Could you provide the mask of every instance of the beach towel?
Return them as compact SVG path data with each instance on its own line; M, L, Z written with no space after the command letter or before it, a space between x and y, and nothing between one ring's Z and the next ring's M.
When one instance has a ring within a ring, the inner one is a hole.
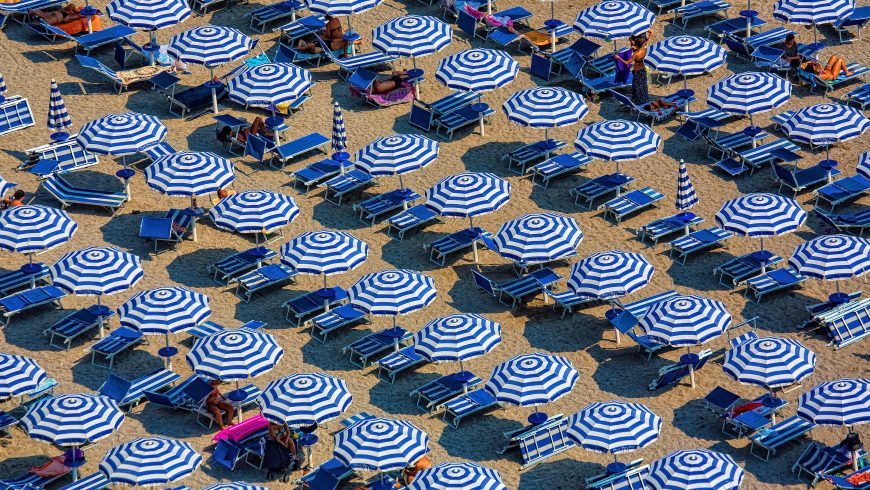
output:
M492 15L488 15L484 12L475 9L466 3L463 8L466 12L477 20L483 19L490 26L498 28L506 26L509 28L513 28L513 20L507 16L501 16L497 17Z
M124 84L128 85L137 82L147 81L159 73L173 70L168 66L143 66L135 69L119 71L115 74L121 79Z
M88 23L87 18L83 18L74 20L67 22L54 25L56 27L70 35L74 35L88 32ZM101 29L100 19L98 15L93 15L91 18L91 27L94 33Z
M213 443L223 439L228 439L240 441L255 433L268 427L268 420L264 418L262 414L260 414L245 420L240 423L230 426L218 432L213 438Z
M411 102L416 96L413 85L407 82L403 81L400 87L384 94L370 93L364 94L377 104L382 107ZM363 91L356 87L350 87L350 91L352 95L357 96L363 95Z
M64 465L64 454L53 458L43 465L36 467L30 469L30 472L42 478L50 478L63 475L70 471L70 468Z
M754 410L762 406L762 402L752 402L736 407L733 412L733 416L735 417L741 414L749 411Z
M630 74L630 65L613 60L615 66L614 83L618 84L622 84L626 83ZM616 54L621 60L628 61L631 57L631 50L623 50Z

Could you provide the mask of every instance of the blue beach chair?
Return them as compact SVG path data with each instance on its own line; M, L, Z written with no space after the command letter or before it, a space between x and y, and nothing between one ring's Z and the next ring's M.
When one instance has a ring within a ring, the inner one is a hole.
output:
M744 295L748 298L752 295L755 299L756 303L760 303L763 297L774 292L790 289L798 286L806 280L797 270L789 266L785 268L770 270L763 274L751 278L746 281L747 287Z
M259 268L239 276L236 280L238 283L234 293L247 303L251 300L253 294L275 287L280 287L293 281L293 279L298 272L283 264L271 264Z
M49 271L48 266L42 263L37 262L33 264L37 267L34 273L28 273L18 270L0 273L0 294L5 295L25 287L35 287L39 284L48 284Z
M477 389L472 391L462 394L448 401L443 405L444 411L442 418L454 428L457 428L462 420L472 415L479 414L496 409L501 407L493 395L484 389Z
M51 476L40 476L31 470L29 470L15 477L7 479L0 480L0 490L30 490L41 489L50 484L66 476L71 470L67 467L66 470L58 474ZM36 469L38 470L48 467L58 460L63 460L63 455L51 459Z
M53 347L69 349L73 340L91 330L99 327L115 314L114 310L109 310L107 315L103 316L102 318L94 313L96 307L87 307L79 310L65 317L47 328L43 333L50 336L49 345ZM55 337L62 339L62 345L55 345Z
M391 217L388 221L388 226L386 232L390 237L395 230L395 236L400 241L404 239L406 234L411 231L425 226L430 223L441 222L440 217L433 211L424 204L412 206Z
M586 478L586 488L594 490L641 490L649 487L646 483L646 478L649 473L649 465L644 465L642 458L630 462L626 465L625 470L615 473L606 472Z
M347 291L343 288L335 286L327 289L329 294L324 294L320 290L302 294L288 300L282 304L282 308L286 310L286 319L297 326L301 326L304 322L304 320L320 313L329 308L343 303L347 301L348 295Z
M353 205L352 209L358 212L360 221L374 226L375 223L384 216L413 204L422 197L410 189L398 189L382 194L376 195L361 202Z
M17 425L19 421L14 417L4 411L0 410L0 435L6 437L10 437L11 435L9 431L11 428Z
M109 487L110 483L106 477L102 472L96 472L78 480L78 481L62 486L57 490L102 490Z
M429 362L426 358L416 353L413 345L411 345L389 354L376 362L377 368L376 373L379 378L394 383L396 376L403 372L414 368Z
M120 407L131 409L144 399L146 391L158 393L174 384L181 376L167 369L158 369L133 380L129 381L111 372L98 391L102 394L116 401Z
M546 189L549 185L551 180L566 175L576 172L584 168L591 162L591 158L579 152L573 152L569 154L563 154L557 155L535 165L531 168L533 184L537 184L537 177L541 178L540 184Z
M278 254L274 251L264 247L256 247L243 251L237 252L228 256L213 264L208 266L207 270L212 273L212 278L217 282L221 284L227 284L235 279L236 277L259 267L264 263L268 263Z
M732 288L737 286L744 281L761 273L763 267L769 270L774 266L782 261L782 257L771 253L770 257L760 261L756 252L752 252L734 258L716 267L713 272L715 276L719 276L719 284Z
M587 181L571 190L570 195L574 196L575 201L575 205L583 207L588 210L591 210L594 200L611 193L619 193L635 180L633 177L619 173L615 173L598 177Z
M798 192L816 185L824 183L842 173L836 169L828 169L818 164L805 169L788 169L779 164L775 163L772 165L776 180L780 185L778 192L781 192L783 187L787 187L793 191L793 195L796 196Z
M57 308L61 308L60 300L68 294L56 286L50 285L29 289L0 298L0 322L4 327L8 327L12 316L38 307L50 304Z
M641 211L654 205L665 197L663 194L650 187L645 187L619 196L605 203L599 208L604 210L603 215L605 219L609 216L619 224L624 217Z
M554 309L562 308L561 318L564 318L567 314L572 312L575 307L586 306L600 303L600 299L593 297L579 295L572 290L568 290L559 292L555 292L545 288L544 294L554 301Z
M496 298L503 304L510 306L513 311L523 302L527 301L553 286L561 277L550 268L545 267L518 278L499 283L493 281L477 271L472 269L472 274L476 285L484 292Z
M359 169L352 169L350 171L332 178L321 184L318 185L325 188L324 196L324 200L340 206L344 197L352 193L359 192L366 188L375 184L374 177L367 173Z
M815 424L797 416L792 416L771 426L766 430L760 431L750 437L750 454L755 456L765 461L769 460L770 456L776 453L779 448L802 437L814 428ZM763 457L761 454L756 454L756 448L760 451L762 448L765 452Z
M690 231L698 225L704 222L704 218L696 215L690 221L686 222L678 218L676 214L664 218L660 218L639 227L635 231L640 241L644 242L648 240L655 246L658 245L659 240L672 234L683 231L688 227Z
M21 97L10 97L0 104L0 135L2 135L27 128L34 125L34 121L28 100Z
M96 363L97 354L102 356L107 363L109 369L112 369L115 358L124 352L137 346L145 341L143 334L139 331L128 327L121 327L111 332L108 336L99 341L88 349L91 354L91 360L92 364Z
M734 235L732 233L717 227L712 227L706 229L698 230L671 242L669 255L683 266L690 255L722 245L729 238Z
M424 246L424 250L428 251L430 261L443 267L448 256L457 252L465 252L472 249L476 243L479 247L483 242L484 237L491 238L492 235L489 232L478 227L474 227L459 231L438 239L430 244Z
M155 253L158 252L160 243L168 243L170 248L174 248L186 238L191 235L195 224L194 217L188 214L183 210L179 209L171 209L162 217L147 216L142 216L138 236L143 239L153 241Z
M315 150L326 153L323 149L331 140L317 132L314 132L304 136L281 144L272 149L273 155L273 161L277 160L280 164L279 166L269 165L275 168L282 170L289 161L296 157Z
M87 151L77 143L75 134L63 142L56 142L25 150L28 160L17 167L18 170L27 170L35 175L41 180L55 174L60 174L83 169L99 163L98 155ZM30 162L35 160L36 164L31 166Z
M311 188L342 173L342 170L348 170L353 167L353 163L346 161L340 163L330 159L325 159L313 163L303 168L292 173L294 190L301 184L304 188L303 194L309 192Z
M674 16L671 24L682 29L686 29L689 21L693 19L717 15L721 13L726 13L732 6L722 0L703 0L686 4L685 6L678 7L674 9Z
M279 43L279 47L286 46L292 46L293 42L298 39L315 33L323 29L326 23L325 17L321 15L309 15L311 16L302 17L283 25L276 29L281 32Z
M836 349L840 349L859 341L870 335L870 299L864 299L835 309L820 316L817 321L826 329L831 340L828 344Z
M287 0L260 7L255 9L247 15L251 17L250 28L260 33L265 33L266 28L270 23L285 19L294 15L299 11L306 8L305 4L297 0Z
M345 304L321 314L313 318L310 333L313 338L321 343L325 343L329 334L347 326L362 323L368 324L370 321L365 313L355 308L349 304Z
M820 201L828 203L832 212L837 205L838 205L850 200L857 199L870 191L870 179L862 175L858 174L831 183L816 190L816 198L815 205L818 206Z
M332 458L319 465L297 479L294 483L310 490L336 490L341 483L354 475L353 469L335 458Z
M440 135L442 131L448 140L452 140L455 132L466 127L478 125L482 122L486 125L490 116L496 111L487 105L482 111L476 109L470 104L443 114L434 121L436 128L436 134Z
M562 140L550 139L527 144L513 150L501 158L508 160L509 171L510 170L521 175L525 174L527 165L536 160L550 158L551 154L565 147L566 143ZM515 166L520 168L516 172Z
M865 231L870 227L870 208L863 208L857 211L837 214L830 212L826 212L819 208L814 208L813 211L826 223L837 228L840 232L853 233L857 232L858 235L863 235Z
M410 392L409 396L417 398L416 403L417 407L425 412L440 411L445 403L467 391L474 390L484 381L477 376L472 374L470 378L464 382L457 380L456 374L449 374L435 379Z
M366 367L371 359L392 349L398 350L409 340L413 337L413 333L401 327L395 327L402 335L398 337L382 332L377 332L371 333L359 339L344 347L342 353L348 355L351 363L362 368Z
M67 33L58 27L51 25L41 19L38 23L26 24L30 29L53 42L59 39L63 39L75 43L75 50L81 49L88 55L94 49L121 41L135 34L136 30L124 25L116 25L88 34L73 36Z
M115 191L108 191L78 187L71 184L59 175L52 175L41 182L41 186L53 197L60 203L63 210L73 204L91 206L103 208L114 215L130 197L125 192Z
M212 321L207 321L185 331L195 339L202 338L228 329L224 326ZM253 320L246 322L237 328L252 331L256 331L261 329L268 324L265 322Z
M689 364L676 363L667 365L661 368L658 373L658 377L649 384L648 389L653 391L676 385L692 373L698 371L709 361L712 356L712 351L706 348L697 354L698 360L691 365L691 370Z

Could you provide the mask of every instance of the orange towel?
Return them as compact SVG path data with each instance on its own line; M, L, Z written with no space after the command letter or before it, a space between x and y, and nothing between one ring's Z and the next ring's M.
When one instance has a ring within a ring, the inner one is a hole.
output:
M86 17L81 19L77 19L66 23L59 24L55 26L70 35L74 35L88 32L88 25ZM91 18L91 25L94 32L101 30L100 16L94 15Z

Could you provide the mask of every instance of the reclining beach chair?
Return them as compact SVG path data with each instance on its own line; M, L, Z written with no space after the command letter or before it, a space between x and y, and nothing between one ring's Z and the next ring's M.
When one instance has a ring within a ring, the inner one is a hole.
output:
M743 131L727 134L720 134L718 133L714 136L705 135L703 139L709 144L707 156L712 159L718 158L722 159L737 152L743 148L750 147L754 142L759 143L763 141L770 135L763 130L753 135L750 135ZM715 151L718 157L713 157Z
M211 111L213 106L212 89L204 84L198 86L192 87L176 92L176 88L174 85L168 98L169 104L169 112L174 115L191 120ZM228 96L228 92L225 83L215 90L219 102ZM174 108L178 105L178 109Z
M353 167L353 163L349 161L339 162L329 159L325 159L313 163L303 168L292 173L293 179L293 186L295 190L299 184L304 187L303 195L309 192L311 188L342 173L342 170L348 170Z
M205 321L196 326L184 331L189 334L196 340L228 329L224 326L212 321ZM261 329L268 324L265 322L254 320L249 320L237 328L252 331L256 331Z
M58 480L70 472L71 468L64 466L64 455L60 455L50 459L45 463L37 467L12 478L0 480L0 489L7 490L28 490L41 489L50 484ZM40 474L45 475L52 475L50 476L40 476Z
M491 238L491 233L478 227L474 227L459 231L438 239L430 244L424 246L424 250L429 252L429 260L443 267L449 255L458 252L464 253L468 250L472 249L474 244L481 245L484 237Z
M251 18L250 25L251 29L263 34L269 24L295 15L297 12L306 8L304 3L297 0L286 0L281 2L263 6L255 9L248 14Z
M4 411L0 410L0 437L11 437L10 429L18 424L19 420Z
M386 332L373 332L349 344L343 348L342 353L348 355L351 363L361 368L365 368L371 359L390 350L398 350L402 348L406 342L413 337L413 333L401 327L395 327L401 336L397 337Z
M704 218L696 215L690 221L686 222L678 218L676 214L667 217L654 220L636 229L635 232L641 242L651 241L653 246L656 246L661 239L675 233L684 231L688 225L690 232L699 224L704 222Z
M657 122L661 122L672 116L685 107L688 102L694 102L694 97L690 99L685 99L674 93L660 98L663 100L677 105L670 107L664 108L659 111L650 109L648 105L640 106L636 104L628 97L621 93L614 90L608 90L615 100L622 106L637 114L637 120L640 121L642 116L649 118L652 125Z
M692 254L725 244L725 241L734 234L717 227L711 227L709 228L695 231L670 243L670 248L669 255L682 265L684 265L688 257Z
M54 395L54 388L58 385L58 381L52 378L45 378L36 388L19 396L19 405L23 407L27 408L39 401Z
M845 101L846 105L851 105L853 104L858 106L863 112L870 103L870 84L865 84L848 92L845 96Z
M579 152L574 152L567 154L561 154L552 157L531 167L533 184L537 183L537 177L541 178L540 184L546 189L553 179L576 172L584 168L591 162L591 158Z
M63 210L73 204L91 206L103 208L114 215L130 197L125 192L119 191L106 191L94 189L88 189L74 186L60 175L52 175L41 182L41 186L53 197L60 203Z
M594 490L641 490L649 487L645 480L649 474L649 465L644 465L642 457L627 464L624 471L617 473L612 473L606 472L586 478L586 488Z
M398 189L382 194L376 195L352 206L352 209L359 212L359 218L361 222L369 224L373 226L379 219L388 214L407 207L422 197L410 189Z
M805 472L812 476L811 487L819 482L821 478L820 473L832 473L848 465L851 461L851 454L844 452L837 447L828 447L815 441L811 441L804 450L791 467L791 471L800 479ZM861 450L862 457L866 455L865 451Z
M335 286L327 289L327 295L320 290L304 293L288 300L282 304L282 308L286 310L286 319L297 326L301 326L306 319L318 314L336 305L340 305L347 301L348 297L347 291L343 288Z
M281 164L277 166L270 164L270 167L282 170L290 160L306 153L313 151L325 152L324 147L330 143L330 139L316 132L307 135L288 142L282 143L272 149L272 163L276 160Z
M609 93L609 91L613 91L630 87L632 82L632 76L631 72L625 80L617 80L616 73L612 71L593 78L583 75L582 65L579 70L573 77L581 84L581 91L594 100L598 100L602 94Z
M0 298L0 324L7 328L11 320L12 316L41 306L50 304L58 308L62 308L60 300L68 294L61 289L53 285L46 285L22 291Z
M863 80L866 74L870 72L870 68L857 62L847 63L847 70L853 73L849 76L842 74L836 79L832 80L824 80L815 74L798 68L797 73L800 80L809 86L810 93L818 88L822 88L825 95L832 91L837 89L841 85L857 80Z
M862 339L870 334L870 297L839 307L819 316L818 321L821 326L825 327L831 340L828 345L838 349L845 347Z
M526 165L536 160L550 158L551 154L565 147L566 143L562 140L550 139L524 145L511 151L502 157L502 159L507 159L510 170L520 175L524 175L526 171ZM519 171L516 171L515 166L519 167Z
M293 278L298 272L283 264L269 264L242 275L236 278L237 286L234 293L247 303L251 300L253 294L274 287L280 287L293 281Z
M75 50L80 49L89 55L92 50L107 45L119 42L135 34L135 30L125 25L116 25L88 34L73 36L56 26L48 24L45 20L40 19L39 23L31 24L25 24L37 33L53 42L60 38L75 43Z
M443 405L444 411L442 419L454 428L458 428L461 421L467 417L475 414L479 414L503 407L497 402L496 398L483 388L481 388L460 395L448 401Z
M388 221L388 226L386 231L389 236L393 236L392 233L395 229L396 236L400 241L403 240L406 234L411 231L425 226L430 223L441 222L440 216L424 204L421 204L410 207L391 217Z
M645 336L641 335L639 336L633 333L634 328L649 309L659 302L672 298L678 294L675 290L668 290L630 303L622 304L617 298L616 302L619 311L608 319L617 332L617 340L620 333L624 333L630 337L638 346L638 351L645 353L648 362L653 353L663 347L664 345L652 342Z
M568 313L572 313L575 307L588 306L594 305L600 303L600 299L588 296L582 296L569 289L565 291L557 292L545 288L544 294L554 301L554 309L562 308L560 318L564 318Z
M752 174L754 170L762 166L767 163L772 163L777 161L794 162L802 158L794 152L799 151L799 147L790 141L783 139L777 139L777 140L749 149L741 151L733 158L727 158L716 163L717 167L732 176L738 176L748 171Z
M256 247L243 251L237 252L226 257L213 264L209 265L207 269L212 275L213 280L221 284L227 284L240 275L250 271L270 262L278 254L274 251L264 247Z
M698 353L698 361L691 365L691 370L689 364L676 363L667 365L663 367L659 370L657 379L653 380L648 386L649 391L653 391L678 384L692 373L700 370L709 360L712 356L712 351L708 348Z
M439 377L429 382L410 392L409 396L417 398L416 403L417 407L426 412L440 411L443 407L443 404L467 391L475 390L479 385L483 383L482 379L470 372L471 378L464 382L457 379L456 373Z
M325 17L321 15L311 15L302 17L285 24L275 29L275 31L280 31L279 46L292 46L294 41L300 38L316 33L324 28L326 23Z
M154 245L154 252L158 251L160 243L168 243L173 250L180 243L192 234L195 223L194 217L188 214L184 210L178 209L171 209L162 217L142 216L138 236L143 239L153 241Z
M50 336L49 345L53 347L60 348L69 349L73 340L87 332L102 325L115 314L114 310L109 310L107 315L101 317L95 314L96 307L87 307L79 310L67 316L45 329L43 333ZM60 337L62 340L62 345L55 345L55 337Z
M713 269L713 274L719 276L719 283L724 286L733 288L737 286L747 279L755 276L761 273L763 267L769 270L784 259L774 253L768 258L763 261L759 260L758 256L755 251L731 259Z
M53 174L60 174L83 169L99 163L98 155L87 151L79 145L74 134L67 140L60 142L56 142L25 150L26 155L31 159L16 168L20 170L27 169L41 180L46 178ZM36 164L31 166L30 162L35 160Z
M788 169L779 164L775 163L772 166L774 171L775 179L780 185L778 191L780 194L784 186L792 190L795 197L799 192L810 187L827 182L829 178L833 178L841 173L838 169L827 169L817 164L812 167L804 169Z
M812 210L826 223L837 228L838 231L849 233L853 233L857 230L857 235L863 235L866 229L870 228L870 208L865 207L857 211L837 214L826 212L817 207Z
M804 306L809 314L813 316L815 321L819 317L837 309L850 307L857 300L861 297L863 292L862 290L846 293L846 302L833 302L829 300Z
M674 16L671 24L684 30L692 19L711 16L715 16L721 13L726 13L731 7L731 5L721 0L704 0L688 3L684 6L678 7L674 9Z
M325 200L334 204L339 205L345 196L351 193L360 191L372 185L375 185L374 177L368 173L356 168L332 178L319 185L319 187L325 187L324 196Z
M555 31L551 30L549 27L545 26L525 32L520 37L520 44L518 48L521 52L527 45L531 54L540 53L544 53L550 50L552 46L552 36L555 36L557 45L562 42L567 40L576 33L572 26L566 23L562 23L555 27Z
M857 173L856 175L841 179L826 185L816 190L816 199L815 204L817 207L820 201L825 202L829 204L832 212L836 206L850 200L858 198L870 191L870 179Z
M94 365L97 355L102 356L106 361L111 371L115 358L130 349L134 348L138 345L145 342L145 338L140 331L126 327L121 327L111 332L107 337L101 339L87 350L91 353L91 361Z
M375 363L377 365L376 374L379 378L387 381L392 384L397 376L401 373L430 362L425 358L415 352L413 344L389 354Z
M0 273L0 295L7 295L15 291L25 287L35 287L39 284L48 284L49 271L48 266L42 263L37 262L33 264L39 268L33 273L27 273L20 270L20 269L8 272Z
M80 65L84 68L95 71L104 77L109 79L112 83L116 92L119 94L126 90L131 83L144 82L148 80L134 80L133 82L127 81L118 76L117 71L112 69L105 65L95 58L88 56L76 53L75 56Z
M856 39L861 39L861 33L864 28L870 21L870 9L866 6L854 8L851 14L840 19L831 25L837 33L841 44L851 42Z
M548 55L544 53L545 57L552 61L553 65L552 68L560 72L571 63L572 58L579 60L589 61L595 58L596 53L602 46L589 39L585 38L580 38L569 46L558 50Z
M33 126L34 122L28 99L21 97L13 96L15 97L8 97L4 102L0 103L0 135L6 134Z
M501 452L511 447L519 447L522 461L521 471L527 470L553 456L573 448L576 444L566 433L569 419L560 414L551 417L541 424L523 428L504 435L510 436L508 444Z
M350 304L344 304L339 307L318 315L312 319L312 323L310 333L313 338L321 343L325 343L329 334L344 327L360 323L368 324L370 321L367 315L363 312L355 308Z
M587 210L591 210L594 200L598 198L614 192L618 194L635 180L633 177L620 173L615 173L597 177L587 181L571 190L569 194L575 197L575 205L583 207Z
M544 267L526 275L500 283L496 283L476 270L471 271L476 285L484 292L496 298L503 304L510 306L513 312L518 305L533 298L551 287L562 278L550 268ZM545 302L548 296L544 295Z
M62 486L57 490L102 490L110 487L110 483L103 472L98 472L91 474L72 483Z
M742 37L740 32L731 34L743 39L741 40L750 48L754 50L761 48L768 48L775 45L780 45L784 42L786 37L791 34L796 34L795 32L782 26L778 26L759 33L754 33L748 37ZM745 21L745 18L740 18L739 20ZM745 29L741 32L745 35ZM763 49L762 52L770 52Z
M336 490L343 481L352 477L355 473L353 469L336 458L332 458L315 467L295 480L294 484L298 485L302 488L306 488L310 490Z
M467 106L475 102L479 99L480 95L474 92L454 92L431 103L427 103L416 98L412 103L408 122L413 126L427 132L431 131L436 120L441 116Z
M792 416L769 427L767 431L759 432L750 436L750 454L766 461L781 447L800 438L812 430L817 425L797 416ZM756 448L765 450L764 456L755 453Z
M158 393L174 384L181 376L169 370L161 368L129 381L111 372L97 392L116 401L120 407L131 409L145 398L145 391Z
M478 125L483 121L484 125L488 123L488 118L496 111L487 105L483 111L477 110L470 104L447 113L441 114L434 122L436 129L436 134L440 135L443 129L444 135L448 140L452 140L454 133L458 130L466 127Z
M745 291L744 296L748 298L753 295L757 304L764 296L775 292L793 288L798 286L806 280L797 270L789 266L785 268L770 270L763 274L751 278L746 281L747 287Z
M609 215L618 225L624 217L654 206L660 200L664 199L665 195L648 186L641 189L631 191L608 201L598 208L604 210L603 216L606 220Z

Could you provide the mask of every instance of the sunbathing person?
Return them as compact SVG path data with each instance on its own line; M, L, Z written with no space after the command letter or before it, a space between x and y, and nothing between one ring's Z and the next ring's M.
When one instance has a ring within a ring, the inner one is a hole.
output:
M465 3L464 8L465 12L472 16L477 20L483 20L490 26L497 28L505 28L509 31L515 34L519 34L514 28L514 22L510 17L504 16L498 16L490 15L485 12L477 10Z
M343 28L339 19L329 15L325 15L326 23L325 28L321 31L318 34L320 38L327 42L332 50L338 50L346 48L347 43L344 39L345 32L344 34Z
M403 470L403 474L405 481L406 485L410 484L416 477L418 473L424 470L432 467L430 459L426 456L422 456L417 462L412 465L410 465Z
M11 198L5 198L0 201L0 209L6 209L10 207L15 207L24 205L25 193L23 190L16 190Z
M237 137L239 141L246 142L249 134L258 134L268 138L274 138L274 133L266 127L264 120L259 116L257 116L252 123L249 128L242 129L239 133Z
M27 15L38 17L51 25L57 25L84 18L84 16L79 13L79 8L72 4L68 4L59 10L46 12L40 9L29 10Z
M209 382L213 390L208 396L205 404L208 411L212 413L220 429L223 430L227 425L231 425L234 415L234 408L221 393L219 389L220 380L215 379ZM223 418L224 412L226 415L226 423Z
M304 52L318 54L323 52L320 42L308 42L301 38L296 43L295 49L300 52Z
M842 74L848 77L852 75L852 72L848 71L846 63L844 59L833 54L829 59L826 66L822 67L820 63L816 61L811 61L804 63L803 68L807 71L816 74L821 80L830 81L835 80L841 76Z
M409 78L406 71L393 71L390 78L383 80L374 80L372 87L372 91L379 94L388 93L400 87L401 87L403 81Z

